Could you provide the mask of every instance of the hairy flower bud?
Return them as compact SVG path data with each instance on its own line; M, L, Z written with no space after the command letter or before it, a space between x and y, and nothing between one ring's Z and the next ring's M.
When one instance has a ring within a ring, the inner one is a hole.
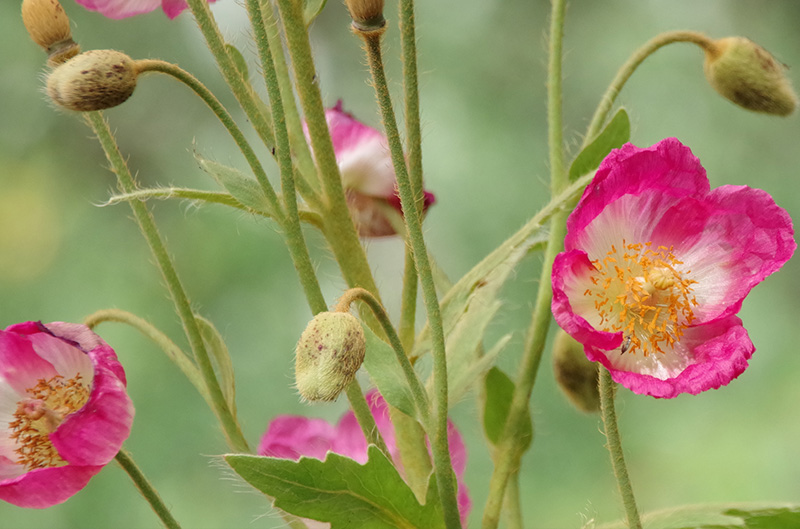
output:
M749 110L784 116L791 114L797 105L797 97L784 73L785 66L780 63L766 50L748 39L741 37L729 37L714 41L712 45L706 48L706 55L704 69L708 81L717 92L738 105Z
M598 386L599 380L598 364L588 360L581 344L563 331L559 331L553 347L554 370L557 383L572 404L581 411L587 413L593 413L599 411L600 403Z
M47 93L56 104L75 111L93 111L114 107L124 102L130 97L134 90L138 73L134 61L128 56L115 50L91 50L74 57L52 71L47 80Z
M353 24L356 29L360 31L372 31L381 30L385 25L385 20L383 14L384 0L345 0L348 9L353 20Z
M365 357L366 345L364 333L359 320L350 314L343 312L321 312L314 317L303 332L297 345L295 370L296 386L302 397L310 401L332 401L353 380Z
M23 22L32 40L48 52L50 65L54 66L64 62L80 52L79 46L72 40L70 22L58 0L22 0L22 16Z

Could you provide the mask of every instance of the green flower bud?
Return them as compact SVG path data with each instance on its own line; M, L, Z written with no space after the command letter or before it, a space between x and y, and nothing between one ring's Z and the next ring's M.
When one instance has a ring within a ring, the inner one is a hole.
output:
M321 312L314 317L303 332L297 345L295 370L296 386L301 396L308 401L332 401L353 380L365 357L366 345L364 332L358 319L346 312Z
M563 331L559 331L553 347L554 372L557 383L568 399L576 408L585 413L592 413L600 411L599 385L599 372L597 364L588 360L584 353L583 346Z
M784 73L785 66L780 63L766 50L748 39L741 37L729 37L715 41L705 49L706 54L704 69L708 81L717 92L738 105L749 110L784 116L791 114L797 105L797 97Z
M47 78L47 93L54 102L68 109L76 111L92 111L106 109L119 105L128 99L135 89L138 72L134 61L123 53L112 50L92 50L76 56L54 69Z

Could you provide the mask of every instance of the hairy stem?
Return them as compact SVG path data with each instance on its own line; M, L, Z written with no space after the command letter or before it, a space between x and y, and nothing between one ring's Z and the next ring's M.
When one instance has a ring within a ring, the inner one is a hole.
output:
M180 529L180 524L176 521L156 490L136 464L129 453L125 449L121 449L115 457L116 461L130 477L141 494L150 505L153 510L167 529Z

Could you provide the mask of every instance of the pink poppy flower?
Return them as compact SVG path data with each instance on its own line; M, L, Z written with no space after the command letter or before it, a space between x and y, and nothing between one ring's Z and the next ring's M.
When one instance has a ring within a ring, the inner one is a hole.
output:
M21 507L43 508L64 502L84 487L92 477L113 459L130 433L134 410L126 391L125 374L112 348L84 325L57 322L48 324L28 322L10 326L0 333L0 429L0 499Z
M321 419L311 419L300 416L280 416L271 421L267 431L262 438L258 450L259 455L296 460L303 456L324 460L328 452L333 452L343 455L363 464L367 462L367 443L352 411L348 411L335 426ZM471 502L463 477L466 466L466 449L460 434L451 422L448 431L448 437L452 463L456 474L458 487L457 497L462 523L465 523L471 508ZM399 454L395 440L394 428L390 420L388 408L383 398L376 389L368 393L366 397L378 428L386 444L392 458L402 473ZM328 523L320 526L327 527Z
M583 345L587 357L608 367L615 381L637 393L670 399L681 393L695 394L725 385L744 371L755 348L736 314L749 290L780 267L791 257L796 247L791 219L766 192L744 186L724 186L711 190L703 166L685 145L671 137L645 149L628 144L608 154L568 220L564 252L556 256L552 276L553 294L552 311L558 324Z
M402 214L401 202L398 195L396 178L386 137L377 130L357 121L352 115L343 111L341 99L334 107L326 110L326 118L351 213L360 235L364 237L379 237L397 234L387 216L387 208L391 208ZM424 212L435 202L434 194L424 190Z
M114 19L120 19L130 17L136 15L150 12L160 7L171 20L176 17L187 8L186 0L75 0L81 5L89 10L96 11L109 18ZM209 4L217 0L208 0Z

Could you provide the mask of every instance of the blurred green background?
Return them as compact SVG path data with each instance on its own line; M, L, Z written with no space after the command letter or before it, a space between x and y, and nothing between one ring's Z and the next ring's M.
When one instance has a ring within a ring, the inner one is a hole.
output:
M19 2L3 1L0 12L0 326L28 320L79 321L94 310L117 307L150 319L183 345L181 330L145 245L125 205L97 208L115 188L102 153L79 117L53 108L42 94L44 53L29 40L19 18ZM425 221L432 253L452 278L459 277L518 227L546 201L545 47L549 2L542 0L437 1L417 2L426 183L439 199ZM800 262L796 258L749 295L740 314L757 348L749 369L727 388L665 401L620 392L618 409L633 482L643 511L691 503L765 500L800 501L800 357L797 346ZM252 447L275 415L289 413L337 419L346 403L311 407L299 403L292 387L293 346L310 315L279 234L271 223L232 211L177 202L151 204L196 308L215 322L229 343L237 373L239 415ZM117 323L97 328L123 361L137 413L127 446L185 528L283 527L267 500L232 475L217 456L227 449L211 413L189 383L152 344ZM619 98L633 118L632 142L644 146L668 136L678 136L702 160L713 186L735 184L764 188L796 219L800 219L800 121L746 113L716 95L703 81L701 52L682 43L661 50L642 66ZM565 46L565 137L574 153L598 99L618 67L636 47L662 30L695 29L716 37L744 35L760 43L796 71L800 66L799 4L794 1L571 1L568 12ZM547 356L532 399L537 438L520 471L527 528L577 528L586 520L612 521L622 515L597 418L572 410L554 385ZM231 142L203 105L173 81L155 76L143 79L131 100L107 115L142 184L215 188L193 159L193 151L226 164L246 167ZM115 48L138 58L159 58L179 63L209 85L230 108L235 107L188 12L171 22L160 11L116 22L63 0L82 48ZM66 504L38 512L0 503L0 528L154 528L160 525L121 469L112 463ZM333 0L313 27L320 83L327 105L343 97L345 108L373 126L379 123L359 44L349 32L345 7ZM489 338L515 333L499 364L514 373L538 280L538 256L518 268ZM467 478L474 504L471 526L478 527L491 467L473 398L466 398L452 413L469 446ZM390 310L397 315L403 248L397 239L368 242L376 276ZM213 8L227 37L252 59L255 55L243 7L232 0L220 0ZM345 286L320 236L308 236L330 303ZM393 24L387 37L387 62L394 89L400 91L397 29ZM387 2L387 19L396 23L396 1Z

